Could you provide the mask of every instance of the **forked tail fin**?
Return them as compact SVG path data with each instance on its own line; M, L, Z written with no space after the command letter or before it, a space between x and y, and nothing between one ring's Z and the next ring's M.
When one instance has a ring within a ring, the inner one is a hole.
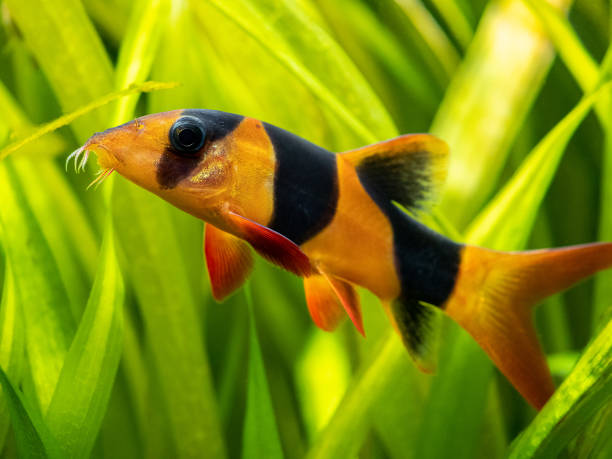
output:
M528 402L538 409L542 408L554 390L551 374L536 335L530 309L545 297L561 291L598 271L612 266L612 243L595 243L561 248L510 253L494 251L467 245L462 252L461 262L454 289L444 307L446 313L468 331L487 353L495 364Z

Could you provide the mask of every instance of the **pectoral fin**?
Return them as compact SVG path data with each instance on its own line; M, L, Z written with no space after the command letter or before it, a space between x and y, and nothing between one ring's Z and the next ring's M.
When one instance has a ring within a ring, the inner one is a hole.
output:
M213 297L220 302L242 285L249 275L253 265L252 255L248 244L242 240L209 224L205 225L204 250Z
M227 215L228 219L238 228L242 236L258 253L269 261L299 276L308 276L313 273L313 269L309 259L296 244L287 238L273 230L230 211Z

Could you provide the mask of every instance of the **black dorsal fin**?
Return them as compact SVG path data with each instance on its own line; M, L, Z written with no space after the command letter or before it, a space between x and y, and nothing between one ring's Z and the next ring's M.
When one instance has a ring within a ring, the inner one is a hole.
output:
M361 181L367 183L368 187L376 190L383 199L397 202L413 213L428 209L431 202L435 200L439 189L446 179L448 159L448 148L445 142L432 135L426 134L409 134L354 150L340 154L355 167Z

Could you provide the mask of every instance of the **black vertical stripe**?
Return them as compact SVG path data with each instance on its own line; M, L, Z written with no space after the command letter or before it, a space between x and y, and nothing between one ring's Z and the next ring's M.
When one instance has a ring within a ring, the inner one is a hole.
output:
M276 164L274 182L274 208L272 218L268 226L286 237L298 245L300 245L313 237L329 224L335 214L338 198L338 185L336 155L304 139L277 127L264 123L264 126L275 152Z
M434 231L412 218L393 204L382 192L369 181L366 175L358 171L358 175L362 184L368 193L379 206L389 220L392 228L394 243L395 266L401 283L401 290L400 301L410 304L410 300L423 301L433 305L440 306L448 299L454 287L460 263L460 254L462 246Z

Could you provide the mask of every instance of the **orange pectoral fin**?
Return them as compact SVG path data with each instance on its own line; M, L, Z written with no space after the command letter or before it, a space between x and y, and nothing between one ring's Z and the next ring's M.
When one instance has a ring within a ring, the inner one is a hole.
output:
M333 331L345 316L345 311L330 283L323 275L312 275L303 279L306 300L311 317L314 323L320 328L325 331Z
M253 265L253 260L248 244L240 239L209 224L205 225L204 250L213 297L220 302L242 285L249 275Z
M261 225L255 222L230 211L227 215L228 219L240 230L244 239L249 242L258 253L269 261L299 276L308 276L313 273L313 269L309 259L296 244L276 231Z

